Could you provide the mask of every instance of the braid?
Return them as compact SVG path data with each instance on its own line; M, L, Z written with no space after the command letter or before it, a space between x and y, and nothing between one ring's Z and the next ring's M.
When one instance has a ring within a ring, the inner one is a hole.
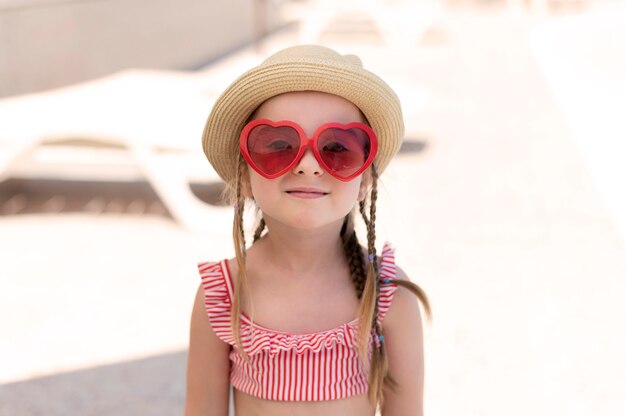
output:
M255 242L260 238L262 233L264 230L266 225L265 221L263 217L261 217L259 224L256 230L255 231L253 239L253 242Z
M379 326L377 322L378 310L379 284L378 279L379 273L378 266L378 262L375 244L376 235L375 230L377 191L377 173L373 164L372 166L372 176L373 178L369 204L369 219L366 213L366 204L365 200L360 202L359 206L362 217L366 225L367 230L368 250L368 259L374 272L373 276L375 277L376 301L374 305L374 314L373 314L371 327L375 329L378 335L381 335Z
M236 177L236 185L233 227L233 238L235 247L235 253L238 266L238 277L235 285L231 311L231 326L236 345L246 362L249 358L243 348L240 327L240 318L244 295L251 299L250 289L247 281L246 266L246 249L245 236L243 222L245 203L241 190L241 181L244 175L245 169L245 162L240 155Z
M243 217L245 205L245 200L242 195L241 186L241 178L243 177L244 165L240 162L238 166L237 175L236 196L236 200L234 208L235 210L235 226L234 233L239 234L234 236L235 242L236 248L235 246L236 251L240 251L245 258L246 249L245 236L243 224Z
M372 324L375 328L378 335L382 335L382 331L377 322L378 312L378 301L380 288L379 281L379 271L375 243L376 235L375 228L376 212L377 190L377 173L373 164L372 169L373 180L370 198L370 214L367 226L368 242L368 252L372 257L371 262L374 269L376 280L376 298L374 315Z
M378 277L378 262L375 244L375 231L374 220L371 219L373 214L375 220L375 204L377 197L377 192L375 182L373 182L370 198L370 215L369 219L366 210L366 205L365 201L361 201L359 205L361 215L366 225L367 230L368 248L368 259L374 272L374 276L376 277L376 302L374 306L374 312L371 327L377 328L377 323L376 319L378 312L378 296L379 292Z
M368 252L368 262L364 289L359 308L358 354L364 364L367 362L369 346L373 324L376 318L377 291L378 269L377 271L375 244L375 236L372 224L365 211L367 205L365 201L359 202L359 209L367 228ZM372 165L372 190L375 189L377 176L374 169L374 165Z
M378 258L375 245L376 234L375 229L377 193L377 183L378 175L374 163L371 168L372 178L372 185L369 200L369 216L367 211L368 203L364 200L359 203L359 210L367 229L368 251L368 260L369 264L366 285L366 294L361 306L361 311L366 312L371 311L371 315L360 315L365 318L362 322L367 323L366 330L363 330L359 345L360 354L364 352L368 345L372 336L376 337L371 359L368 384L368 398L373 405L382 408L384 399L383 394L383 388L385 384L394 391L398 385L389 373L387 357L382 329L378 321L379 312L378 307L380 291L379 269Z
M365 284L366 272L364 263L363 252L358 240L354 227L353 214L351 213L346 216L340 233L342 240L345 254L358 298L360 299L362 296Z

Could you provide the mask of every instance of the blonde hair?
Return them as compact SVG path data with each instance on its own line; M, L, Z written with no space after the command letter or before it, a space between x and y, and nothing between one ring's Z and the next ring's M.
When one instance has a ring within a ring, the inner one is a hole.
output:
M359 203L359 211L367 229L367 256L359 243L355 229L353 211L345 217L340 234L343 244L344 252L360 303L358 314L358 354L363 363L367 360L367 351L373 329L378 337L383 333L376 319L378 312L378 299L380 287L378 257L376 253L375 241L376 235L375 231L377 188L378 175L374 163L371 167L372 181L370 194L365 200ZM239 155L235 183L227 183L223 197L234 206L233 235L236 259L238 267L238 277L235 284L231 315L231 325L236 345L245 360L249 358L243 348L240 330L240 317L242 309L243 299L250 300L251 294L246 273L246 246L243 222L246 199L242 191L242 182L247 176L247 165L243 157ZM398 384L389 372L385 342L380 342L379 346L373 348L368 381L368 399L374 408L378 405L382 408L384 402L383 387L396 391ZM432 316L429 301L424 291L417 285L407 280L395 279L394 283L411 291L421 302L428 319ZM265 228L265 221L261 217L254 233L254 242L260 238Z

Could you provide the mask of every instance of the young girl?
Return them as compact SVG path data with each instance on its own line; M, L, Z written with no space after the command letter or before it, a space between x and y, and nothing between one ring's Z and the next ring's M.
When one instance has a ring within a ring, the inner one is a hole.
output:
M227 184L227 191L234 208L233 234L236 258L198 264L201 279L192 313L187 378L186 415L228 415L230 384L233 388L236 415L374 415L378 407L384 416L423 414L423 345L420 309L415 294L430 318L430 308L425 293L394 265L394 250L386 243L379 256L375 244L377 180L400 146L404 130L399 100L388 85L364 68L356 55L341 55L325 47L310 45L284 49L236 79L216 102L203 132L203 147L209 161ZM251 246L245 242L244 219L248 208L256 210L257 222ZM354 222L357 208L367 230L367 247L359 245Z

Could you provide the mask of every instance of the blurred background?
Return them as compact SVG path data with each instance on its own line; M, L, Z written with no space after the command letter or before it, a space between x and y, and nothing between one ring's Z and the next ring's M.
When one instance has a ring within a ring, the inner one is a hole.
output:
M219 200L223 185L204 157L199 143L203 125L215 99L237 76L279 49L299 43L317 43L360 56L366 67L386 80L402 99L407 136L399 153L382 178L377 227L378 245L388 240L397 247L397 262L429 295L435 316L431 325L425 324L426 377L425 408L427 415L626 415L626 306L626 262L625 121L626 95L626 2L615 0L0 0L0 415L182 415L189 320L198 278L196 262L232 257L231 210Z

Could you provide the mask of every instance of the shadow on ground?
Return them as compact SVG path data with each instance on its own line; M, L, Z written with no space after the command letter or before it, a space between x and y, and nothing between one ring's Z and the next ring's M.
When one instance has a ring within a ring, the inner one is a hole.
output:
M0 416L36 416L41 415L54 416L80 415L85 416L98 415L135 416L139 415L162 416L179 415L183 413L184 401L185 372L187 355L186 350L137 360L33 379L15 383L0 385Z

